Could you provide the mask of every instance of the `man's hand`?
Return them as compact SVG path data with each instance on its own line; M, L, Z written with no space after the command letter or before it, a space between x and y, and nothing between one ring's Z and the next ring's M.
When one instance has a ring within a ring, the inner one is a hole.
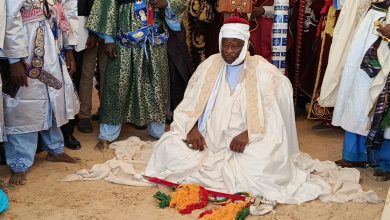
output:
M264 15L265 11L265 9L261 6L259 7L255 7L253 8L253 12L251 14L251 18L250 18L251 20Z
M105 54L113 60L114 60L117 55L116 54L116 48L115 43L108 43L106 44L105 45Z
M230 144L230 149L235 152L242 153L245 149L246 146L249 142L248 131L245 131L234 137Z
M151 2L151 6L155 9L162 9L167 7L168 5L168 4L167 0L154 0L152 1Z
M98 36L95 34L90 34L88 38L85 47L86 45L86 49L91 49L96 47L97 45L98 40Z
M10 78L13 84L20 87L21 86L28 86L27 80L27 76L25 72L26 71L24 65L21 63L23 62L17 62L15 63L10 65Z
M387 24L383 27L381 27L377 29L378 32L385 37L390 39L390 24Z
M186 143L192 145L192 149L194 150L198 150L203 151L206 146L205 140L204 139L202 135L199 131L197 127L197 124L194 125L194 126L188 134L187 136Z
M73 54L73 50L66 50L65 60L68 71L71 77L72 75L73 77L73 75L76 70L76 64Z

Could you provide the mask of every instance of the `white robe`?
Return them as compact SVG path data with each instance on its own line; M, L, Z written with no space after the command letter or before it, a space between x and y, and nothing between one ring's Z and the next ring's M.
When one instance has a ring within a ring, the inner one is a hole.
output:
M43 69L62 82L63 86L58 90L47 86L37 79L28 78L28 87L20 87L15 99L4 93L4 102L5 130L6 134L15 134L35 132L48 129L51 125L52 113L55 118L56 125L60 126L68 122L68 119L73 119L74 115L78 113L79 107L78 99L75 93L72 81L69 75L64 61L59 56L59 49L69 45L77 45L77 0L63 0L63 5L66 17L70 22L72 30L72 34L67 34L59 32L58 40L55 40L51 29L52 20L44 19L44 35L45 47L44 64ZM40 26L40 21L35 21L23 23L20 11L23 7L31 7L37 0L33 0L32 3L28 3L24 0L7 0L7 24L4 47L4 53L9 58L23 58L27 63L31 63L35 41L36 29Z
M350 47L353 35L357 26L363 18L371 4L371 0L346 0L342 8L333 33L332 43L330 48L328 65L326 70L321 88L320 96L318 99L319 104L324 107L334 107L335 105L339 87L346 58L348 54Z
M247 56L242 74L244 76L237 86L234 92L230 91L225 75L226 67L219 53L209 58L200 65L190 81L183 100L174 112L174 121L171 126L171 130L163 135L155 146L153 153L145 171L146 175L180 183L194 182L214 190L232 193L246 191L250 192L256 196L263 196L270 200L276 200L281 203L296 204L315 199L321 196L327 201L348 201L329 196L333 193L331 185L319 176L309 174L314 170L321 172L323 165L300 153L298 146L295 123L291 83L275 67L259 56ZM190 149L183 141L201 114L213 87L219 74L222 74L222 80L217 93L215 104L206 122L206 128L203 134L207 147L203 152ZM230 150L229 146L232 139L246 129L249 134L249 142L243 153L237 153ZM358 170L348 170L353 178L350 182L356 189L361 189L358 184L359 174ZM326 164L336 169L333 162ZM379 202L375 194L373 201Z
M0 1L0 49L2 49L3 48L5 32L6 24L6 2L3 0L4 1Z
M386 12L380 12L373 9L370 9L367 13L355 32L343 71L342 77L335 107L333 114L332 124L336 126L341 126L344 130L364 136L367 136L370 128L372 117L370 113L379 94L382 90L389 71L378 74L379 78L385 79L379 84L380 88L376 89L374 98L370 96L370 89L372 90L375 81L378 81L377 77L370 78L366 72L360 68L364 56L366 52L370 47L379 37L373 33L374 28L374 21L386 16ZM387 57L389 63L390 49L387 45L387 43L384 43L387 50L384 57ZM390 138L390 132L388 129L385 133L385 138Z
M0 50L2 50L4 42L5 31L6 25L6 2L4 1L0 1ZM3 142L4 128L3 105L2 90L2 85L1 74L0 76L0 142Z

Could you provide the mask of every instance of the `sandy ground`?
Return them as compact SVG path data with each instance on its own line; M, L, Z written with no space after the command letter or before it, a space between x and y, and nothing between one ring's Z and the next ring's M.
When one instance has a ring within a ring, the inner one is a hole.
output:
M82 143L82 149L78 151L66 151L71 155L82 159L81 163L73 165L61 163L52 163L45 160L46 153L37 154L35 164L27 176L28 181L27 185L17 187L9 192L10 208L0 219L43 219L68 220L77 219L84 220L107 219L159 219L163 220L186 219L196 219L200 212L199 210L188 216L182 216L173 209L159 209L152 195L158 190L157 188L131 187L108 183L102 180L81 182L59 182L60 179L83 168L88 168L97 163L101 163L111 158L110 153L102 154L93 150L98 132L98 123L93 121L94 133L84 134L76 131L75 135ZM262 217L251 216L247 219L293 220L326 219L332 220L341 219L345 220L350 219L356 220L380 219L384 204L351 203L341 204L326 204L319 201L314 201L299 205L278 205L275 212ZM310 127L316 123L299 117L297 123L299 142L301 150L320 160L335 160L340 159L343 134L339 131L334 130L314 133ZM365 190L372 189L377 192L381 198L385 198L390 182L378 182L372 179L372 169L361 169L361 183ZM152 140L147 134L145 130L137 130L126 124L120 138L123 139L135 134L145 140ZM10 174L6 166L1 166L0 171L0 176L8 178Z

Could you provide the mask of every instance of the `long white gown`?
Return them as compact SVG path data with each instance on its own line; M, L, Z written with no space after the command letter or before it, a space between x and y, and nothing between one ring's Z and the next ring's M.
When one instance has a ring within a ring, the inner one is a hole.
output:
M291 85L288 79L264 59L258 56L253 57L247 56L243 72L243 76L234 92L230 90L226 78L226 65L219 54L209 58L199 66L190 82L182 102L174 112L174 121L169 132L165 133L156 145L145 172L146 176L152 176L179 183L198 183L210 189L232 193L244 191L282 203L297 204L315 199L319 197L325 201L331 201L344 202L349 200L346 195L334 196L336 191L332 189L332 181L341 183L346 181L342 187L353 188L355 195L359 194L355 189L362 189L358 183L359 175L358 170L340 170L333 162L323 162L315 161L306 155L300 153L297 141ZM211 89L216 81L212 76L222 74L222 80L217 92L215 103L206 123L206 128L203 133L207 147L204 151L192 150L182 141L198 119L203 110ZM230 150L229 146L232 139L244 130L248 130L250 141L243 153L237 153ZM376 195L372 197L360 196L366 200L378 201ZM328 177L332 173L339 177L329 182ZM310 174L315 170L324 176ZM344 178L348 172L352 179Z

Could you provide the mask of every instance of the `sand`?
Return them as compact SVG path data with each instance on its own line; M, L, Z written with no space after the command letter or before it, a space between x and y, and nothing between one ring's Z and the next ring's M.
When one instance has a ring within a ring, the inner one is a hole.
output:
M9 192L10 208L0 219L44 219L67 220L78 219L82 220L109 219L159 219L163 220L188 219L196 219L200 212L199 210L188 216L183 216L172 209L159 209L152 195L159 189L154 187L131 187L108 183L102 180L96 181L74 182L59 182L60 179L83 168L90 168L93 164L105 162L113 156L109 153L102 154L93 150L98 132L98 123L93 121L94 132L90 134L79 133L76 128L75 136L82 142L82 149L78 151L66 150L70 155L78 157L83 160L78 164L51 163L45 160L46 153L41 153L37 155L35 162L27 177L28 183L24 186L19 186ZM274 212L261 217L251 216L247 219L297 220L326 219L333 220L340 219L345 220L349 219L353 220L380 219L385 203L373 204L363 203L327 204L317 201L313 201L300 205L278 205ZM317 122L309 121L302 117L297 119L297 124L300 148L304 152L309 153L312 157L322 160L336 160L341 158L343 132L335 130L331 130L320 132L313 132L310 127ZM372 189L382 198L386 197L390 182L377 182L372 177L373 169L361 169L361 184L365 190ZM145 140L154 140L147 135L146 130L137 130L129 125L125 125L120 138L124 139L134 134ZM7 179L10 175L7 166L0 166L0 176Z

